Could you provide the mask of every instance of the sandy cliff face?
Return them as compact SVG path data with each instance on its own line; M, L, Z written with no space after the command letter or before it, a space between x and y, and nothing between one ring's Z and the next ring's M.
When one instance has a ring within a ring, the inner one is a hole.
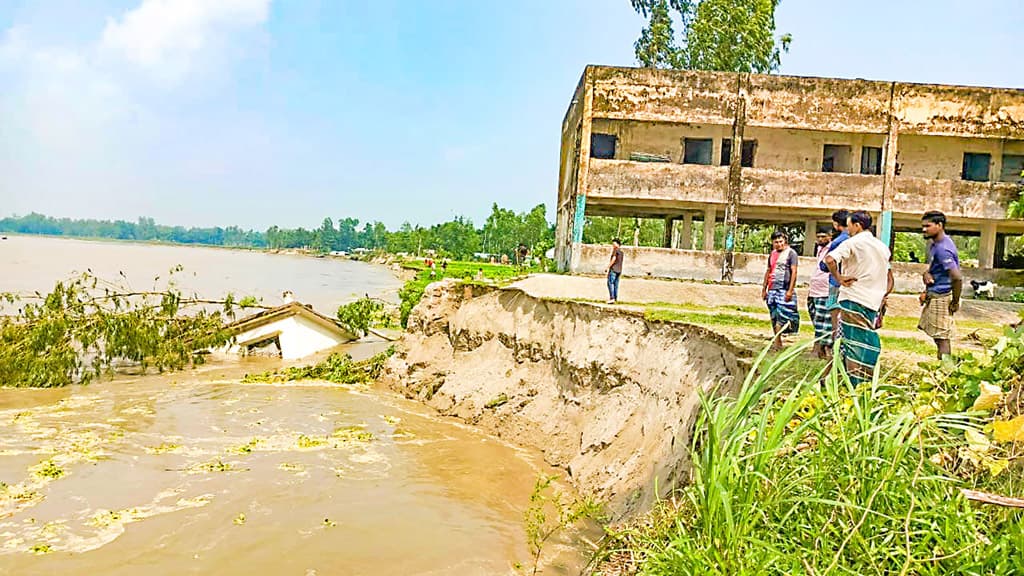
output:
M747 366L739 351L722 338L700 327L651 322L636 314L586 304L541 300L516 289L491 289L441 282L431 285L411 316L402 352L391 359L384 381L409 397L418 398L445 414L479 425L516 444L539 448L551 463L564 468L579 489L607 503L616 515L644 509L652 500L656 483L661 492L689 474L688 449L700 391L729 390L744 376Z

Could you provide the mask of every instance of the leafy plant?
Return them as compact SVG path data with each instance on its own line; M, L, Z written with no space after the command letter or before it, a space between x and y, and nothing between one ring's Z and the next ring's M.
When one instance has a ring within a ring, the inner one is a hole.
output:
M231 319L237 306L232 295L216 301L185 297L169 280L163 289L142 292L102 280L88 272L69 280L58 283L49 294L26 298L11 294L0 294L0 302L19 307L16 316L0 316L0 385L42 387L64 386L77 381L85 383L122 362L130 362L145 368L154 367L159 370L176 369L204 361L200 351L226 343L230 336L221 328L225 319ZM176 266L171 275L182 269Z
M565 495L556 489L553 484L559 477L550 475L541 475L537 480L530 497L530 503L524 514L524 525L528 543L533 557L532 574L537 574L540 569L540 560L543 549L548 540L556 534L569 528L586 519L598 519L601 514L601 505L594 500L587 498L567 501Z
M370 328L389 324L383 301L367 296L339 307L337 313L337 317L340 322L358 335L365 335Z
M388 358L394 354L394 348L390 347L385 351L365 360L354 362L350 355L337 353L331 355L323 361L314 365L292 367L255 374L246 374L242 380L243 383L292 381L306 379L314 379L346 384L364 384L372 381L379 377Z

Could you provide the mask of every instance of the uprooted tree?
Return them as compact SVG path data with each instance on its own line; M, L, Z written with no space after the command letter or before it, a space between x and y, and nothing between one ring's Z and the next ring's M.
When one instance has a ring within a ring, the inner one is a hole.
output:
M207 300L183 295L174 283L173 274L182 269L176 266L162 288L135 292L129 286L104 280L89 272L58 283L49 294L26 296L4 293L0 294L0 369L0 386L56 387L78 382L84 383L121 365L135 365L160 370L176 369L203 362L202 351L228 343L230 336L223 328L225 320L233 320L236 308L255 306L255 299L247 298L237 302L230 293L222 300Z

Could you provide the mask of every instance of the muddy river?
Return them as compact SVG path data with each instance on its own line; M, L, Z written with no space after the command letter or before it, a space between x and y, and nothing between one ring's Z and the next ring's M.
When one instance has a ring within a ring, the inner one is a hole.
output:
M522 519L537 475L552 472L535 453L517 449L470 428L435 416L429 409L373 387L355 388L313 381L282 384L242 384L242 375L281 366L277 359L250 358L167 375L129 375L60 390L0 389L0 574L311 574L513 574L513 562L529 560ZM137 283L179 263L200 295L215 297L228 289L270 297L286 288L321 307L335 306L358 293L386 294L399 286L386 270L356 263L231 251L14 237L0 243L0 291L48 290L53 281L76 269L122 272ZM567 547L545 574L571 573L576 557ZM367 341L347 348L355 358L368 357L387 344Z

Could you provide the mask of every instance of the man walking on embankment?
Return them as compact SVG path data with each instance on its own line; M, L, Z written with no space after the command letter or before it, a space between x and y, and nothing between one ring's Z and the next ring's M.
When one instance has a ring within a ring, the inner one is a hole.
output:
M953 315L959 310L962 287L962 275L957 247L945 232L946 216L940 211L928 211L922 217L922 233L930 241L929 252L929 268L923 275L925 289L920 296L920 301L923 307L918 328L926 333L936 343L938 359L951 354L951 343L954 328Z
M782 350L782 334L796 334L799 330L799 314L795 291L795 286L797 277L798 255L788 244L788 238L784 232L776 231L772 234L773 251L769 256L768 267L762 284L762 297L769 309L774 337L772 350Z
M842 340L842 352L850 380L855 384L872 379L877 365L881 350L876 324L879 313L893 287L893 278L889 263L890 249L870 232L872 218L866 211L858 210L849 215L847 225L849 238L826 256L824 262L835 280L840 284L838 297Z
M619 282L621 277L624 256L621 247L621 242L619 238L614 238L612 242L612 251L609 264L606 270L609 295L608 304L616 304L618 297Z

